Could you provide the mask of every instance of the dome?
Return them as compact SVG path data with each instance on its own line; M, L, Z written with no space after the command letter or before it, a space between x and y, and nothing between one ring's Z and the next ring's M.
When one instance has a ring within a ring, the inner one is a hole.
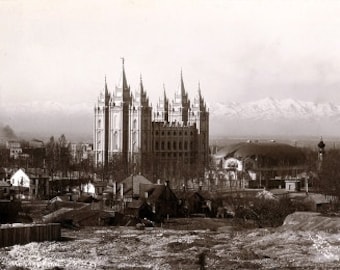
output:
M303 165L305 161L305 156L302 149L287 144L272 142L268 143L240 143L227 146L223 148L217 152L216 157L227 159L232 157L240 160L250 158L256 161L263 166L276 166L285 165L292 166Z

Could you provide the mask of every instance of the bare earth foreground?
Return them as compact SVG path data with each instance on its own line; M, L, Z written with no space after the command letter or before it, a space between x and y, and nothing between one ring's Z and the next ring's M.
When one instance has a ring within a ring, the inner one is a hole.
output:
M330 233L319 230L297 230L293 227L270 229L258 229L235 231L232 226L225 226L210 230L179 230L159 228L140 230L127 227L88 227L78 231L65 230L61 233L68 241L35 243L19 246L19 245L0 249L0 269L6 269L143 269L199 269L203 265L208 269L339 269L340 261L340 233ZM203 218L199 222L205 222Z

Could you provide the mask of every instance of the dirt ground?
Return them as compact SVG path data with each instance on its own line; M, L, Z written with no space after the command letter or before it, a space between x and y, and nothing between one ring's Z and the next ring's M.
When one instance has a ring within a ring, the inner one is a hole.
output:
M230 220L199 219L189 220L190 219L172 220L161 228L159 227L142 230L126 227L87 227L78 231L62 230L64 241L56 242L31 243L26 245L9 247L0 249L0 269L134 269L339 269L340 257L340 234L320 231L282 230L282 228L274 229L258 229L234 230ZM201 228L193 231L191 227Z

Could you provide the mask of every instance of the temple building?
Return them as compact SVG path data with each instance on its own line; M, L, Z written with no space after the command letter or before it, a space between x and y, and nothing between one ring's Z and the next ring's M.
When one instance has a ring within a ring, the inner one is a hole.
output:
M205 168L208 164L209 146L209 113L201 93L200 84L198 87L196 96L191 103L185 90L182 72L180 78L180 85L173 100L169 100L164 90L155 108L151 107L148 97L144 88L142 78L140 78L139 86L133 95L127 81L123 59L121 77L114 89L110 91L105 78L104 88L99 96L94 109L94 162L97 167L109 168L113 159L119 157L126 174L140 173L148 175L150 179L163 179L164 181L184 179L191 177L203 177Z

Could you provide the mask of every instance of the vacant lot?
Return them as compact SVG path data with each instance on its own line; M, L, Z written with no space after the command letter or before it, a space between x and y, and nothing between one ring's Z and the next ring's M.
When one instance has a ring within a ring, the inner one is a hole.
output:
M63 236L68 238L68 241L54 242L32 243L26 245L9 247L0 249L0 269L7 269L163 269L198 269L204 265L205 269L328 269L338 269L340 256L340 234L336 233L285 230L275 229L258 229L235 231L225 220L214 227L215 221L207 219L196 219L192 222L202 225L200 227L210 227L210 230L186 230L185 225L190 229L190 220L177 221L173 221L171 226L180 225L180 229L157 228L142 230L124 227L88 227L78 231L63 230Z

